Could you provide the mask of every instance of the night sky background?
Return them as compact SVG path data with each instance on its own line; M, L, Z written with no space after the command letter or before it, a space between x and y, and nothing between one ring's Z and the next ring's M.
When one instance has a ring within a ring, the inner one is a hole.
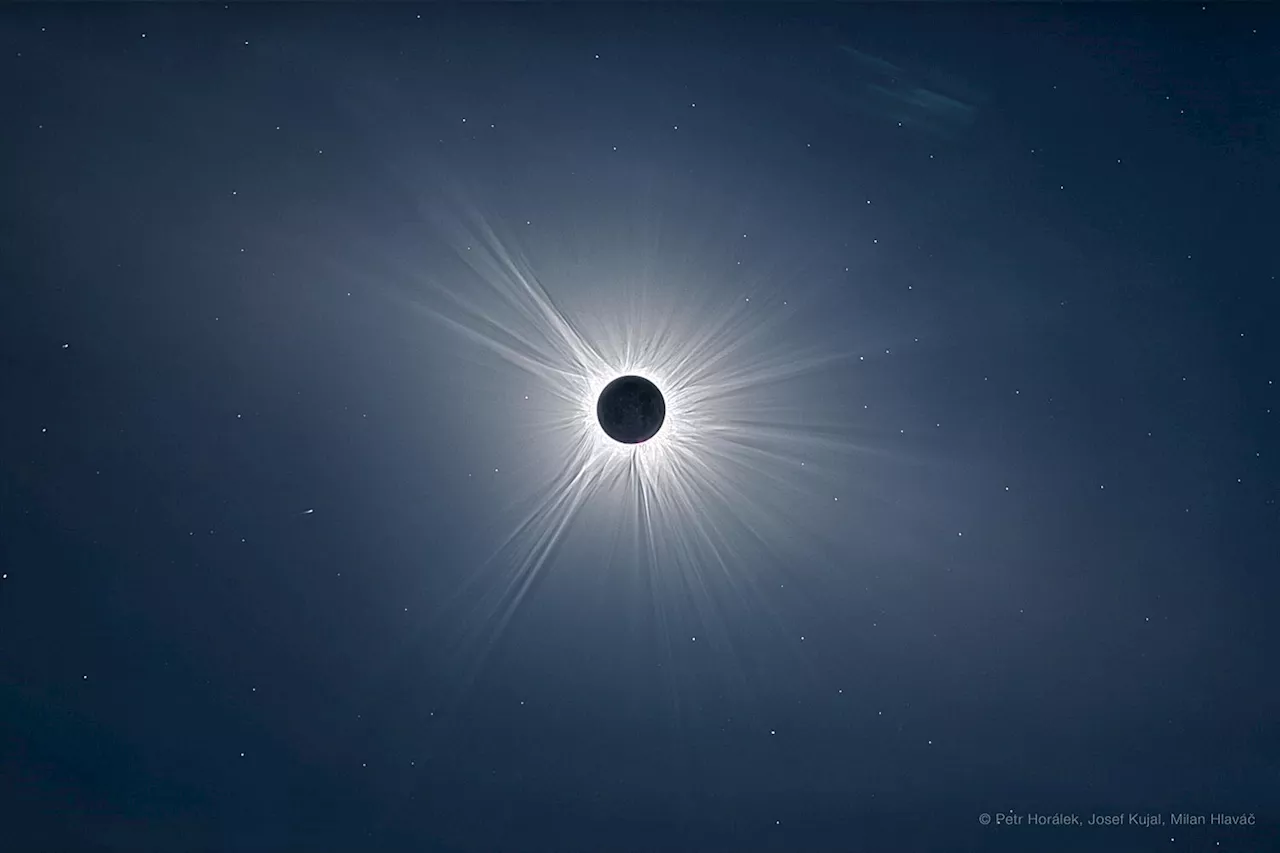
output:
M1280 7L1273 5L402 5L15 5L0 13L0 851L104 851L1239 851L1280 851L1280 507L1280 284ZM674 318L663 352L731 318L716 365L779 359L795 368L757 391L771 456L728 477L708 450L721 501L687 504L642 535L594 499L569 524L514 607L503 595L515 555L502 544L563 471L544 416L554 394L484 342L529 322L464 263L474 222L488 223L588 339L636 326L634 277L645 271L647 303ZM981 826L979 814L1163 812L1165 827ZM1175 813L1256 815L1256 826L1167 826ZM673 554L662 546L714 526L722 547Z

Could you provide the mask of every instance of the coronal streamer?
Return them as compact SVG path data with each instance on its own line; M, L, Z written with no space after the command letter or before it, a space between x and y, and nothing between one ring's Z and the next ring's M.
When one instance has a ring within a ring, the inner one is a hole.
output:
M554 298L543 280L556 278L556 269L538 269L480 215L447 220L449 241L472 274L431 283L441 300L428 306L429 313L462 336L468 346L483 348L526 376L539 398L550 402L512 414L512 429L526 450L534 477L521 515L510 526L485 569L471 578L483 611L471 625L485 625L489 641L504 630L540 578L553 567L555 553L575 531L599 537L602 527L613 541L612 558L630 557L628 566L645 574L641 584L659 599L673 594L696 609L698 618L713 629L727 601L749 607L761 584L778 580L760 575L771 562L779 574L796 569L779 555L791 545L813 557L821 535L814 517L817 504L832 501L830 491L815 487L823 471L855 449L829 403L791 386L805 377L838 365L851 353L802 342L785 323L793 310L780 299L727 296L723 283L704 280L706 297L698 299L696 282L660 280L649 257L637 265L646 271L630 280L611 282L610 317L593 315L583 287L567 287L564 298ZM624 375L640 377L658 386L665 401L662 429L642 443L617 442L602 430L596 405L603 389ZM575 523L587 509L611 513L608 521L581 532ZM622 542L635 553L619 555Z

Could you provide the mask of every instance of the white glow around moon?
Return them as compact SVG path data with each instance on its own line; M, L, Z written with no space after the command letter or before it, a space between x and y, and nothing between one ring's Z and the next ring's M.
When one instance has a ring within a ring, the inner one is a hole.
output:
M528 459L527 499L480 576L485 622L501 633L543 573L554 572L556 551L575 534L616 540L610 555L648 573L647 589L679 589L678 595L708 601L728 590L743 599L752 589L779 579L761 576L770 556L799 543L799 550L812 554L819 524L814 516L834 499L821 474L853 450L847 431L830 413L847 405L795 387L807 376L842 364L852 353L815 344L787 321L793 312L783 295L761 294L753 301L694 271L681 280L679 270L660 270L641 244L628 265L643 271L591 286L592 276L610 274L599 267L574 263L570 250L538 246L551 260L536 264L479 216L449 221L450 242L470 272L428 283L427 313L461 335L464 357L497 356L498 369L521 374L536 403L501 414ZM666 399L666 418L660 433L640 445L621 444L609 438L597 423L596 400L607 383L627 373L654 381ZM613 256L626 259L626 242L609 248ZM586 511L594 515L586 531L577 522ZM777 559L779 571L794 571L794 563Z

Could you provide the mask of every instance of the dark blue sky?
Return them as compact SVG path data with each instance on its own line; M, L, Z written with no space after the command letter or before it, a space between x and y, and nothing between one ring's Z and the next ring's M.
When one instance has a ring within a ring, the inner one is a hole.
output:
M0 822L0 851L780 851L1266 851L1280 849L1280 682L1276 682L1279 453L1280 12L1270 5L424 5L20 5L0 11ZM653 377L668 396L666 430L633 458L607 444L587 418L601 381L631 370ZM1029 814L1122 814L1120 827L1028 827ZM1257 816L1254 826L1211 825L1217 814ZM1022 826L981 825L983 813L1023 817ZM1128 825L1130 813L1161 814L1163 826ZM1172 826L1172 814L1204 815L1206 826Z

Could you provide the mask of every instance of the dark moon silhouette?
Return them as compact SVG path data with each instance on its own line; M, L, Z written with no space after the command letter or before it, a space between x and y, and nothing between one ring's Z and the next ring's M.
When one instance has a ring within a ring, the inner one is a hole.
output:
M638 444L648 440L658 433L665 419L665 401L663 395L654 383L642 377L631 375L615 378L602 390L597 403L597 417L601 427L608 436L618 442L628 444Z

